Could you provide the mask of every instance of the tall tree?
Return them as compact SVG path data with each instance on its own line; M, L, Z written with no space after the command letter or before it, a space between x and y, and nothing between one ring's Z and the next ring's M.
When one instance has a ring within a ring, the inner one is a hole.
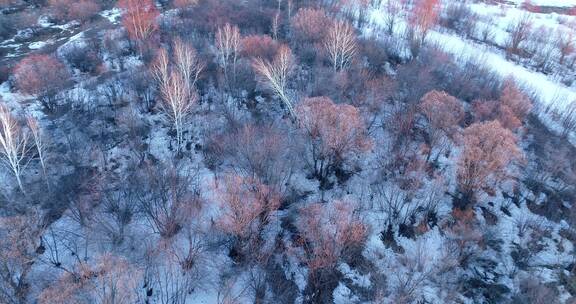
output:
M216 35L215 44L218 54L218 60L220 65L223 69L226 81L229 88L236 83L236 74L237 62L241 46L241 41L240 32L238 27L227 23L222 27L218 28Z
M292 150L294 146L294 142L290 136L286 136L286 130L278 125L260 125L248 124L238 128L234 128L229 132L212 136L207 144L210 146L205 156L208 162L225 164L226 168L247 177L256 178L278 192L283 193L293 172L294 162L294 154Z
M353 106L344 104L335 104L332 100L327 97L315 97L313 98L307 98L300 103L296 110L299 120L300 125L305 133L308 162L313 169L315 175L321 182L325 182L329 175L335 170L343 165L353 154L364 152L370 148L372 143L367 135L363 120L357 108Z
M25 169L28 165L32 158L31 151L33 148L33 141L30 140L30 135L27 129L21 126L18 122L12 115L7 107L3 105L0 105L0 153L1 159L6 168L14 175L21 191L24 192L24 188L22 182L22 176Z
M458 162L457 174L459 189L464 195L466 202L470 200L474 201L479 191L485 191L492 192L493 188L503 182L513 178L510 168L512 164L520 162L523 158L523 154L517 144L515 135L509 130L505 128L497 121L492 121L488 122L475 123L464 130L463 139L463 147Z
M559 64L562 65L565 63L566 58L572 55L576 52L576 41L574 31L574 29L566 30L559 29L556 34L555 43L560 55L559 58Z
M196 92L191 92L187 83L180 73L175 72L171 72L170 77L162 84L161 89L162 99L161 108L170 122L171 122L176 132L176 151L180 152L184 142L184 138L183 136L185 124L190 116L198 98Z
M338 20L338 21L333 22L324 41L324 48L328 56L335 71L339 71L348 68L357 52L357 45L355 32L353 27L347 22Z
M264 227L270 222L273 212L277 210L280 205L280 195L272 189L253 178L248 178L232 174L225 177L223 185L216 189L222 212L220 217L217 221L218 226L225 232L233 236L235 241L232 250L238 255L239 259L243 260L250 257L257 258L260 253L260 248L265 240L262 235Z
M291 18L291 32L294 39L303 43L310 43L312 44L321 42L325 37L331 21L323 9L302 8Z
M400 16L405 6L405 0L384 0L383 8L385 13L384 20L385 28L388 34L388 35L392 36L397 25L399 21Z
M69 73L65 66L57 59L48 55L31 55L19 61L14 70L14 77L16 86L23 92L29 94L34 94L39 96L41 101L46 108L50 110L54 108L54 97L64 86L70 77Z
M203 63L199 60L195 49L190 45L176 38L173 48L174 52L171 60L166 49L160 49L152 66L152 72L158 83L162 99L161 108L167 118L172 124L176 132L177 152L179 153L184 141L183 136L184 127L188 120L197 101L198 97L195 86L204 67Z
M176 38L173 43L173 63L176 69L179 73L191 91L195 86L201 73L204 69L204 65L199 59L196 51L193 46L188 43L184 43L180 38Z
M40 162L43 171L44 177L48 183L47 177L46 164L48 153L48 146L44 132L40 127L37 120L29 115L27 118L27 125L30 131L31 136L33 140L33 143L36 149L36 153Z
M300 238L300 243L304 248L304 252L299 258L309 267L307 293L309 293L313 303L326 303L326 297L331 297L325 290L332 291L336 283L334 273L337 263L346 255L351 254L354 247L360 247L364 243L368 230L366 226L354 212L354 202L339 200L335 200L327 204L321 203L312 204L300 210L300 216L297 225Z
M499 109L498 118L502 125L507 128L513 130L517 129L522 126L522 124L526 117L532 109L532 103L529 97L523 93L514 81L510 79L505 81L499 100Z
M424 95L421 100L420 110L427 120L430 127L428 131L429 136L428 140L430 147L427 159L428 161L432 154L433 149L439 148L438 154L444 151L445 145L440 144L453 135L459 123L464 117L464 112L462 104L459 100L445 92L433 90Z
M39 253L38 249L41 245L41 237L45 228L42 223L42 216L38 210L30 210L24 215L5 217L0 217L0 302L11 304L20 304L27 303L31 285L30 278L30 274L35 263L39 257Z
M524 12L515 23L511 25L509 29L510 35L509 39L507 43L507 55L514 54L518 54L520 51L523 43L525 43L530 37L531 32L533 27L532 22L531 14L528 12Z
M49 0L49 6L52 13L57 19L64 21L70 21L76 19L81 21L85 21L97 14L101 9L98 1L92 0L81 0L77 1L71 0Z
M122 22L131 39L142 42L148 39L158 28L157 17L160 15L153 0L120 0L117 5L125 11L122 18Z
M411 42L413 55L417 55L420 48L424 43L431 29L437 24L441 8L441 0L417 0L414 5L410 14L409 21L410 26Z
M292 54L290 49L288 46L282 45L279 50L273 61L260 58L256 58L253 63L253 68L260 77L260 81L276 94L286 107L293 119L297 118L294 109L293 104L287 90L288 80L294 64Z

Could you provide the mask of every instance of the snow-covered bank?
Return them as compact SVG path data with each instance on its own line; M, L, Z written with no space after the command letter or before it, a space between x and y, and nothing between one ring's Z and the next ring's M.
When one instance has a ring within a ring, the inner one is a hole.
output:
M484 45L465 40L455 35L432 31L429 37L430 42L436 44L445 51L464 61L473 60L481 60L489 68L503 78L512 77L522 84L525 89L534 94L545 107L549 106L556 107L560 110L570 102L576 99L576 90L568 87L562 84L551 80L544 74L532 71L506 59L504 53L495 53L493 49Z
M526 3L530 3L531 5L540 6L561 7L571 7L576 6L576 0L529 0L531 1L525 0L508 0L515 3L516 3L520 5Z
M492 33L492 37L485 43L462 36L451 30L438 26L429 32L427 39L427 43L441 49L463 65L472 62L484 66L503 80L510 77L514 78L534 100L537 110L536 114L548 129L559 134L563 132L563 128L558 120L576 100L576 87L564 85L564 80L571 84L573 77L567 69L553 66L549 74L545 74L536 69L530 62L508 60L504 49L510 36L509 28L519 20L524 14L528 14L534 28L542 29L546 28L550 30L550 34L562 31L573 31L569 24L576 21L576 17L570 16L563 16L553 13L548 14L529 12L509 4L492 5L484 3L472 3L468 6L478 17L478 30L488 27L488 31ZM386 18L385 7L374 9L371 13L372 26L366 28L365 34L378 36L383 34ZM408 26L404 18L399 18L395 26L395 36L402 37ZM396 54L407 59L411 56L407 44L401 42L397 44ZM573 133L568 139L572 144L576 144L576 137ZM549 45L538 45L539 48L554 49Z
M462 62L468 62L471 60L478 62L484 62L489 69L499 75L504 79L513 76L529 92L538 99L542 106L561 110L571 102L576 100L576 90L566 86L550 78L545 74L531 70L514 62L507 60L504 52L494 47L463 38L454 33L443 32L441 28L430 31L427 42L435 45ZM385 14L383 9L377 9L372 12L372 21L377 29L384 26ZM396 24L396 32L401 33L405 31L407 24L403 21Z

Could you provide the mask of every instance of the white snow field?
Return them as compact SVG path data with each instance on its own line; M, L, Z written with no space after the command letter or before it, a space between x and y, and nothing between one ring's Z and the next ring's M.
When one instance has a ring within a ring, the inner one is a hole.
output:
M561 127L554 116L565 111L571 103L576 102L576 86L573 80L576 75L567 75L563 72L553 73L547 75L532 68L530 64L524 65L507 59L504 49L510 36L508 29L527 13L532 23L534 28L549 28L551 32L573 30L567 26L576 23L576 16L562 15L555 13L539 13L529 12L512 3L506 4L489 4L481 2L468 3L468 8L478 16L478 31L483 27L491 27L492 37L489 44L461 36L457 33L437 25L428 35L427 43L436 46L452 56L458 61L464 64L471 61L482 64L503 79L513 77L532 97L538 110L537 115L544 124L552 131L561 132ZM385 22L386 14L382 7L373 10L370 17L373 24L365 29L365 34L378 34ZM559 6L566 7L576 6L576 0L531 1L535 5ZM407 28L406 20L400 19L395 28L395 35L401 36ZM409 50L396 50L401 56L410 57ZM572 86L568 86L561 82L564 77L572 80ZM576 144L576 139L574 135L568 137L572 144ZM520 4L524 0L518 0L516 4ZM543 47L554 48L548 45Z
M513 2L519 4L527 3L527 2L533 5L543 6L562 7L569 7L576 6L576 0L529 0L531 1L525 0L510 0L508 1Z

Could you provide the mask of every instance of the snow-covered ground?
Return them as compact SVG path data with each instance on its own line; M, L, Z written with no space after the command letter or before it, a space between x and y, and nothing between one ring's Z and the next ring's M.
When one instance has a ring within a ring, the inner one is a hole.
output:
M534 97L536 102L544 108L561 111L571 102L576 100L576 87L563 84L555 74L546 75L532 68L507 59L504 48L510 34L507 30L524 14L529 14L535 27L548 27L554 30L569 30L565 25L570 22L576 22L576 17L556 14L531 13L509 4L492 5L480 2L468 4L471 10L479 16L479 26L492 27L493 37L492 45L463 37L452 31L438 26L428 34L427 43L439 47L458 61L464 63L472 61L483 65L502 79L513 77ZM549 270L573 262L572 250L574 245L559 235L559 230L564 228L566 223L555 223L535 214L523 202L517 206L510 203L509 199L497 196L488 198L495 207L487 207L496 215L497 221L491 229L499 232L503 245L501 251L484 249L483 255L499 262L494 271L500 274L511 274L503 277L499 283L514 287L512 270L517 271L513 257L513 252L533 241L532 237L520 231L525 226L530 226L533 231L542 230L550 234L537 241L543 244L545 249L531 257L530 263L534 266L534 271L544 283L558 280L557 273ZM391 274L389 285L400 285L406 283L400 280L408 275L402 271L408 271L406 258L424 256L417 274L425 281L428 274L443 266L442 261L451 254L446 251L447 238L440 235L435 228L413 240L397 236L396 239L404 251L400 254L383 244L378 235L371 235L364 255L378 265L383 273ZM431 303L442 303L447 301L442 297L442 286L436 282L426 282L422 296ZM374 26L367 28L366 35L382 35L379 28L384 26L385 18L384 9L375 9L370 16ZM571 7L576 5L576 1L564 0L552 1L530 1L535 5ZM349 289L340 284L334 294L341 299L348 299ZM407 27L406 22L400 20L395 29L396 34L399 38ZM553 129L557 127L544 114L538 113L547 126ZM408 50L396 50L399 55L409 57ZM545 198L534 198L537 204L548 202ZM571 295L560 289L561 297L565 299ZM480 221L485 221L478 211L476 218ZM523 0L516 0L516 4L522 4ZM444 205L445 201L441 200L439 205ZM499 210L507 209L506 214ZM530 193L529 189L521 192Z
M576 100L576 89L568 87L562 84L550 79L544 74L530 70L506 59L504 53L498 53L491 47L463 39L453 34L443 33L434 30L429 37L431 43L435 43L447 52L465 61L476 60L476 62L484 62L486 66L499 75L504 79L510 77L516 79L527 91L532 92L538 97L538 101L545 106L564 107L568 103L558 103L559 99L568 102Z
M551 130L560 134L562 129L557 120L558 114L564 112L569 105L576 101L576 74L572 71L562 70L553 68L551 74L545 74L536 70L530 63L513 61L506 58L505 48L510 36L509 28L524 16L528 16L533 24L533 29L542 28L547 28L551 30L550 34L554 34L560 31L574 31L574 27L568 27L569 24L576 24L576 16L561 15L554 13L539 13L529 12L509 4L489 4L482 2L476 2L467 4L472 12L479 16L477 26L479 31L486 27L490 28L492 38L489 44L465 37L445 28L438 26L429 33L427 40L429 44L433 44L453 56L455 60L464 63L472 61L483 65L502 79L513 77L533 98L540 112L536 113L543 123ZM366 34L378 35L380 27L384 26L385 12L384 8L376 8L371 13L372 27L366 27ZM400 19L395 28L395 35L400 36L406 31L407 23ZM408 49L396 50L402 56L407 57L411 56ZM572 144L576 144L576 137L573 133L568 139ZM568 79L574 85L568 86L563 83L563 79ZM538 46L553 49L550 45ZM553 37L549 43L553 43Z
M307 179L304 171L295 172L289 186L307 194L288 209L278 212L278 218L286 218L301 205L326 200L345 198L358 205L363 220L372 227L362 256L375 265L369 272L351 263L339 262L337 268L342 278L332 293L335 304L361 303L359 289L385 289L395 291L408 283L413 285L418 297L432 303L450 303L443 280L460 275L464 270L448 264L453 259L451 232L447 222L452 218L452 198L449 193L457 193L455 177L458 148L454 147L450 156L441 156L439 162L442 178L423 176L419 181L422 185L409 202L415 209L428 198L435 204L435 213L442 223L438 223L412 237L401 235L396 229L393 236L399 250L383 242L382 235L385 223L393 218L408 217L408 209L395 215L381 208L368 207L379 194L372 187L374 181L381 182L387 191L398 193L405 192L392 182L384 184L379 171L373 169L378 157L377 148L358 159L362 171L332 189L319 191L319 181ZM560 230L568 226L565 222L555 223L532 212L524 200L517 205L499 193L480 202L471 221L497 234L501 249L475 247L475 254L496 264L485 276L494 276L492 281L514 288L518 270L512 252L534 241L532 233L543 231L547 234L537 240L544 248L531 256L529 274L545 282L556 282L557 269L562 269L573 260L574 245L562 236ZM502 78L513 77L536 96L539 103L561 109L569 101L576 100L576 88L563 85L552 75L547 75L507 59L501 47L507 39L506 29L523 11L510 5L492 5L474 3L470 6L479 14L493 18L483 26L494 26L494 44L486 44L462 37L448 30L437 28L430 33L427 43L437 45L462 62L471 61L480 62ZM203 274L186 296L190 303L223 303L222 294L230 293L239 304L251 302L252 298L247 291L251 273L240 270L234 281L223 283L234 263L227 253L227 248L214 250L201 251L197 272ZM54 234L73 235L69 238L55 238L53 233L44 239L55 246L47 252L59 251L63 257L57 261L66 266L74 266L79 253L70 250L71 244L85 246L86 260L96 261L100 252L111 249L106 232L99 228L88 233L74 220L70 210L50 227ZM218 233L213 221L222 210L215 192L218 188L217 172L207 168L201 152L195 151L185 161L185 169L197 170L203 209L185 229L197 229L202 236ZM147 144L151 159L168 160L173 156L168 125L159 113L147 113L136 117L151 127ZM156 247L149 244L163 244L158 234L153 232L149 222L141 218L128 224L127 230L131 235L121 249L131 259L139 252ZM297 303L301 303L307 283L308 271L302 262L292 255L282 265L285 276L296 285L299 293ZM12 109L30 112L39 118L38 103L26 103L31 97L12 92L7 81L0 85L0 96ZM90 89L91 79L86 79L84 84L81 80L65 94L83 96L96 95L89 100L90 106L109 106L102 95L106 88L106 79L95 88ZM206 129L218 125L207 109L200 108L187 128L194 144ZM120 175L126 171L130 150L121 143L101 153L105 159L126 163L104 168ZM34 274L46 281L46 286L61 271L45 260L34 266ZM55 52L60 56L75 46L86 46L87 32L80 32L62 39L67 39ZM562 17L554 14L539 14L534 17L542 24L561 27ZM136 72L143 63L137 56L125 57L127 73ZM387 131L380 128L372 135L380 148L392 145L386 142ZM117 8L99 13L113 24L118 24L120 12ZM186 252L186 236L181 232L170 244ZM300 246L292 243L290 230L282 230L283 240L292 251ZM382 10L374 10L371 14L372 20L376 25L382 25ZM47 40L28 43L28 49L37 49L55 41ZM488 224L480 208L484 208L493 214L496 222ZM172 267L170 259L161 257L157 268ZM385 286L379 286L376 276L379 272L387 276ZM530 198L538 204L547 202L545 196ZM40 27L57 27L42 18ZM472 303L472 299L461 296L459 303ZM390 303L391 296L387 293L380 303ZM104 66L114 66L104 53ZM399 34L406 25L401 22L396 30ZM271 229L277 235L281 229L279 224ZM561 296L567 299L571 295L561 290ZM536 2L572 2L576 1L541 1ZM135 96L123 96L127 101ZM206 102L199 107L211 107ZM109 68L113 73L120 69ZM86 98L69 98L80 101ZM531 193L526 188L521 193ZM268 239L275 240L275 235Z
M560 110L570 102L576 100L576 88L567 86L544 74L518 64L507 59L503 50L465 38L439 27L429 33L428 42L436 45L463 62L472 60L476 62L484 62L488 68L499 75L504 79L511 76L523 85L526 90L533 93L544 106L558 107ZM474 12L494 18L493 22L488 26L494 26L493 31L497 44L503 47L509 36L505 29L518 20L523 13L527 13L520 9L504 5L489 5L482 3L469 4ZM528 13L533 15L534 26L564 27L559 21L559 16L555 14L544 14ZM383 26L385 14L383 9L377 9L372 12L372 21L378 26ZM396 33L402 33L406 27L406 22L400 22L396 28ZM576 17L570 17L562 16L576 22Z
M468 8L479 17L477 26L481 28L488 26L492 32L493 38L493 42L503 48L510 37L509 28L521 19L525 17L529 18L532 24L532 29L537 29L543 27L555 30L573 30L567 26L576 21L576 17L552 12L535 12L527 11L521 7L517 7L505 4L489 4L481 2L467 4Z
M100 15L105 18L111 23L116 24L119 22L122 12L120 9L115 7L111 9L100 12Z

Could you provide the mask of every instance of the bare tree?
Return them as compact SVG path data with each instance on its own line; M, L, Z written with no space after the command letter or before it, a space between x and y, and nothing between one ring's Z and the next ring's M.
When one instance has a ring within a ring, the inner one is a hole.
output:
M466 266L478 251L478 246L483 239L483 235L479 229L478 221L475 217L474 210L470 208L462 210L455 207L452 212L453 222L450 223L446 230L447 242L446 246L451 253L453 258L457 261L460 266Z
M124 258L105 253L97 259L95 265L90 265L87 263L80 262L73 271L64 272L61 276L54 284L43 290L38 299L40 304L61 303L100 303L104 304L125 303L133 303L137 302L139 289L142 277L142 271L132 265Z
M82 21L86 21L98 13L101 9L98 1L90 0L70 1L72 0L49 0L48 3L51 11L57 19L64 21L71 21L75 19Z
M176 131L177 150L178 154L183 144L183 128L190 116L198 98L195 87L195 85L204 66L200 61L194 48L178 39L175 39L173 48L174 50L172 65L168 53L164 48L160 50L152 66L152 72L158 83L161 93L162 99L161 108Z
M161 88L166 81L167 82L170 76L170 58L168 53L166 49L162 48L158 52L158 53L152 65L151 72Z
M19 216L4 217L0 217L0 302L12 304L21 304L25 303L30 289L29 275L35 262L38 257L39 252L37 250L40 245L40 238L44 230L41 214L36 210L31 210L27 214Z
M173 125L173 126L176 131L177 152L180 152L184 141L183 136L183 131L184 125L191 114L194 106L197 100L197 93L189 91L189 87L182 75L176 72L172 72L169 78L161 87L162 99L161 108Z
M447 254L442 252L442 257L436 258L431 258L428 246L423 239L418 239L415 245L407 250L408 251L398 257L397 262L404 267L391 272L389 277L392 287L390 291L390 297L386 303L407 304L417 302L431 280L438 280L443 279L435 276L449 270L454 267L454 260ZM449 286L442 286L446 293ZM440 302L447 303L453 301L442 301Z
M428 133L429 135L428 142L430 147L427 157L428 162L432 154L432 150L438 148L438 156L448 147L447 139L451 138L456 130L460 121L464 118L464 112L462 104L459 100L443 91L437 91L433 90L422 97L420 106L420 110L427 120L430 128Z
M126 11L123 15L122 22L129 34L130 38L139 41L143 41L151 37L158 28L157 18L159 13L153 0L122 0L118 2L118 6Z
M306 156L309 166L314 170L314 174L323 186L331 173L342 166L345 162L357 153L363 153L372 147L372 141L367 135L363 120L357 108L346 104L336 104L330 99L326 97L314 97L306 99L298 105L297 110L300 125L304 134L306 142Z
M384 20L385 28L388 34L388 35L392 36L394 34L394 30L399 20L401 14L405 6L405 0L385 0L383 6L385 13Z
M195 177L192 173L174 167L161 164L155 165L147 163L142 171L137 173L134 178L141 186L141 190L136 195L139 204L140 210L149 222L154 231L165 239L169 239L178 233L192 214L197 211L199 201L195 189L196 182Z
M493 17L489 16L487 16L485 21L487 25L482 26L480 30L480 38L482 42L488 43L494 39L494 35L495 35L494 31L494 27L492 26L491 25L493 21Z
M530 274L526 274L520 277L519 290L513 298L518 303L524 303L541 304L554 303L557 301L551 299L558 299L557 290L550 286L534 276Z
M194 88L197 81L198 81L200 73L204 70L204 65L198 58L196 50L189 44L184 42L180 39L175 39L173 45L173 57L174 64L181 76L186 82L190 89Z
M253 68L261 78L261 81L279 97L288 110L292 118L295 119L296 115L294 111L293 104L288 94L287 88L288 80L294 64L291 51L288 46L282 45L279 50L273 61L271 62L267 60L260 58L255 59L253 63Z
M240 53L242 57L251 59L260 58L264 60L273 61L277 55L281 45L275 40L271 37L267 35L249 35L241 39L241 46Z
M208 144L211 148L207 152L207 158L213 158L217 162L226 164L233 171L247 177L256 178L280 193L284 193L287 184L290 179L293 172L295 157L291 150L294 145L291 136L286 136L286 130L277 125L259 125L247 124L228 133L215 135L211 137Z
M478 123L473 124L464 130L463 143L463 149L459 158L457 174L460 191L464 194L466 200L474 200L477 193L481 190L492 192L491 188L506 180L511 180L510 168L510 164L517 163L523 159L523 155L516 143L517 139L511 131L503 127L498 120L490 122Z
M526 45L525 48L534 61L535 66L539 72L547 73L553 69L554 69L554 63L553 57L557 47L554 40L554 32L552 28L543 25L536 28L532 31L531 38Z
M417 55L421 47L424 43L427 37L429 32L438 21L441 8L441 0L417 0L414 5L410 14L409 23L411 27L409 31L413 56Z
M531 13L526 12L520 16L520 17L509 29L510 33L510 37L507 46L507 55L518 54L520 50L523 43L528 40L532 29L532 24Z
M531 110L533 105L530 99L518 86L512 79L507 79L504 83L499 100L475 100L472 104L472 112L476 121L487 121L497 119L501 124L504 127L514 131L518 129L522 126L523 122Z
M42 129L39 127L38 122L34 117L28 116L27 119L27 125L29 129L32 136L33 141L36 148L37 155L41 165L45 179L46 178L47 180L46 162L48 151L48 145L46 141L45 135Z
M237 62L241 45L241 40L239 28L236 26L231 25L227 23L222 27L217 30L215 43L218 53L218 59L220 64L224 71L224 76L229 87L229 88L236 83L236 74Z
M574 30L558 30L556 36L555 43L560 55L559 60L559 64L562 65L564 64L566 57L567 57L575 53L576 49L576 40L574 36Z
M118 246L123 244L128 230L128 226L138 214L139 201L138 200L138 188L141 185L134 185L131 181L131 174L127 178L119 181L118 186L110 186L105 183L98 185L98 193L93 200L99 200L100 208L94 210L94 214L91 218L92 229L96 231L102 231L108 242L114 246ZM107 180L108 177L103 177L102 180Z
M25 169L31 160L32 158L31 152L32 146L29 133L26 129L24 129L12 115L7 107L3 105L0 105L0 155L4 164L11 172L17 180L18 185L21 191L25 193L22 182L22 176Z
M354 32L354 28L348 23L344 21L335 21L330 28L324 42L324 48L328 56L335 71L343 70L349 67L357 51L357 47L356 36Z
M174 0L173 2L173 6L180 9L189 9L195 6L199 3L199 0Z
M217 299L216 304L228 304L243 303L243 298L245 296L246 290L248 286L244 287L237 281L240 281L238 276L235 276L227 278L223 278L219 284L218 288Z
M304 248L304 254L298 258L309 267L307 293L309 293L313 303L326 303L326 298L332 290L326 286L334 284L334 271L338 262L347 255L351 253L354 248L363 244L367 235L368 228L354 212L354 202L339 200L335 200L327 204L317 203L308 205L300 210L300 216L297 225L300 238L299 242Z
M48 110L53 110L55 105L54 97L57 95L58 91L64 88L70 76L66 66L56 58L48 55L38 55L34 54L24 58L14 67L14 78L16 86L23 92L29 94L34 94L38 95L41 102Z
M522 124L528 114L532 108L532 102L528 96L524 93L521 90L515 82L511 79L507 79L504 83L500 98L499 99L500 103L499 104L498 119L503 126L512 130L515 130L522 126Z
M223 185L217 189L217 193L221 206L222 213L217 222L218 226L225 232L233 236L235 241L232 250L239 260L244 261L248 259L259 260L262 253L260 249L265 240L262 235L263 229L270 221L274 213L280 205L280 195L273 190L256 179L252 178L247 178L236 175L227 175Z
M417 213L418 204L412 204L412 198L413 194L403 190L393 183L387 184L378 184L373 186L374 188L371 204L376 203L376 206L371 206L379 212L385 213L387 216L385 226L392 225L397 226L395 225L405 224L409 218Z
M165 261L168 263L172 262L180 265L181 273L188 277L193 282L199 282L202 278L202 272L207 266L202 259L207 258L204 254L207 249L208 236L202 227L202 217L194 217L187 221L177 239L172 240L164 243L165 247L162 253L163 257L168 257L169 261Z
M146 279L149 290L154 292L154 303L165 304L187 304L187 295L192 292L193 283L190 277L183 274L182 268L174 261L170 259L165 259L167 260L157 262L150 269ZM162 253L160 251L157 255Z
M562 136L566 136L576 130L576 100L575 100L573 101L572 101L567 105L565 110L561 112L560 122L563 128Z
M291 20L291 33L294 39L303 43L309 43L313 44L321 41L326 36L327 30L331 22L324 9L300 8Z

